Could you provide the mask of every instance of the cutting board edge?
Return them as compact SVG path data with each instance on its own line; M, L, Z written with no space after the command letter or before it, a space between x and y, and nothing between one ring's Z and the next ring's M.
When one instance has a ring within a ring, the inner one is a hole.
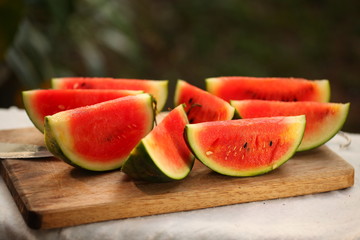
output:
M280 190L287 188L289 184L281 185L276 191L270 190L256 199L252 198L246 199L242 198L231 198L227 201L215 204L211 201L206 204L202 201L202 205L191 204L198 196L189 199L187 204L183 203L182 207L174 207L166 209L162 211L157 208L150 210L148 209L141 211L127 213L122 216L116 214L112 217L100 217L96 214L105 210L111 211L115 209L119 210L123 204L119 204L119 209L115 204L110 207L102 204L92 206L91 209L87 209L88 215L84 217L84 212L77 208L58 209L55 211L48 210L42 211L37 211L30 208L27 212L27 223L29 227L39 229L50 229L62 227L67 227L91 223L95 222L116 220L132 218L144 216L160 215L164 214L180 212L184 212L231 205L268 200L280 199L329 192L348 188L354 186L354 168L348 163L348 169L344 170L342 175L326 178L313 183L322 184L328 182L329 180L338 184L336 185L327 185L327 187L318 188L314 187L316 184L311 188L307 188L307 191L292 191L292 195ZM70 216L78 216L77 212L82 213L80 220L69 217ZM233 196L233 192L228 192L229 197ZM64 223L63 219L67 219L67 223ZM273 195L269 194L273 191ZM54 221L57 217L58 221ZM201 197L202 200L205 197Z
M0 160L0 175L3 179L8 189L14 200L16 205L26 224L31 228L36 229L41 229L42 217L38 212L30 210L31 208L21 196L23 196L21 194L16 187L13 181L11 180L9 175L10 173L3 162L5 162Z
M16 187L9 176L9 171L2 162L0 165L0 173L13 197L17 206L27 225L32 228L37 229L47 229L71 226L95 222L109 220L130 218L142 216L158 215L173 212L175 211L169 208L165 211L161 212L150 212L146 209L147 213L128 215L130 216L109 218L100 220L96 219L91 216L86 219L82 219L82 222L74 222L68 221L65 225L60 222L60 219L56 222L51 223L51 216L58 218L61 218L61 215L55 216L57 214L63 210L63 209L54 212L43 210L45 211L40 211L31 207L24 196L22 194ZM206 205L199 207L199 206L195 208L192 206L187 209L180 210L176 209L175 212L184 211L190 211L198 209L202 209L242 203L272 199L277 199L297 196L313 194L332 191L351 187L354 183L354 169L350 164L327 147L331 151L330 155L340 161L342 167L345 162L345 170L336 173L338 175L329 176L335 181L339 177L343 176L343 181L336 181L336 187L332 186L333 187L328 186L320 191L315 189L306 193L298 194L294 193L287 195L281 195L267 196L263 198L247 200L243 200L240 202L224 203L210 206ZM195 197L187 201L192 201L196 200L196 195ZM16 129L21 132L27 129ZM172 206L174 210L177 207ZM74 209L72 210L75 212L78 210ZM105 205L102 209L106 209ZM34 130L33 128L27 130ZM150 204L154 202L153 199ZM96 206L92 207L96 209Z

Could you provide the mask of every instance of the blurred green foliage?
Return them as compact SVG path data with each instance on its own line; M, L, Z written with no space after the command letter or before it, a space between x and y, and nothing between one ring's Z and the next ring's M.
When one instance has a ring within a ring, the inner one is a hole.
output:
M8 0L0 0L0 56L0 61L3 61L4 55L7 49L12 43L14 37L19 23L23 14L23 8L22 1L20 0L6 1Z
M360 104L358 93L360 89L359 72L360 48L360 2L355 0L343 1L327 0L312 1L308 0L247 1L225 0L220 1L162 0L155 1L141 0L24 0L17 8L23 19L17 26L17 33L6 54L6 65L20 82L23 88L47 87L50 77L71 76L102 76L131 78L170 79L168 107L172 107L172 98L176 80L180 78L200 87L204 88L204 78L213 76L230 75L300 77L312 79L329 79L332 87L332 102L352 102L351 111L344 130L360 132L358 108ZM13 30L17 21L8 20L8 27Z

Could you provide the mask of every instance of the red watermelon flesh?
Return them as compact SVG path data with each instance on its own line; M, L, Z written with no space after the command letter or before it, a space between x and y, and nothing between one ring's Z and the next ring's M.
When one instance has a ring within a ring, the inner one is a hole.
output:
M330 98L330 86L328 80L310 80L299 78L268 78L246 77L238 77L234 76L232 77L224 77L210 78L206 79L206 89L211 93L227 101L234 100L257 99L264 100L293 101L305 101L328 102Z
M243 100L241 101L231 101L231 105L235 107L237 114L242 118L255 118L262 117L283 116L306 115L306 130L301 144L298 149L298 151L302 151L312 149L325 143L335 135L342 127L346 120L348 113L350 104L332 103L306 102L286 102L276 101L254 100Z
M124 164L121 170L134 178L144 180L158 182L170 181L183 179L189 174L194 162L194 157L188 148L183 137L183 133L185 126L188 122L186 114L183 105L179 105L164 117L164 118L146 137L142 139L140 143L132 152L128 160Z
M123 97L88 106L60 112L50 116L45 116L45 141L49 150L57 157L72 165L95 171L104 171L119 168L128 157L132 149L138 144L140 140L150 132L153 126L154 115L153 102L153 98L148 94L138 94L138 95Z
M221 121L192 124L187 125L185 131L185 138L194 155L203 163L211 169L222 174L232 176L253 176L265 173L274 170L287 161L294 154L302 139L306 123L305 116L303 116L261 118Z
M36 127L42 132L44 131L44 116L52 115L58 112L94 104L126 96L138 94L142 93L142 91L121 90L95 90L97 89L89 90L70 90L41 89L37 90L29 90L22 93L24 105L27 113L29 117Z
M230 104L219 98L201 89L182 80L178 80L176 87L174 100L175 106L181 104L185 104L185 109L190 123L197 123L209 121L213 121L228 120L233 118L234 112L234 108Z
M162 110L166 102L168 93L168 80L158 80L136 79L114 78L108 78L86 77L67 77L65 78L55 78L51 81L53 89L112 89L135 90L140 90L150 94L156 99L157 103L157 110L160 111Z

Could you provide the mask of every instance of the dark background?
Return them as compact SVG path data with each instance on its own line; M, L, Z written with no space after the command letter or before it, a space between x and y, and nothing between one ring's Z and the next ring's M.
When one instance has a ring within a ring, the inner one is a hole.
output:
M154 1L140 0L1 0L0 5L0 107L8 107L12 105L22 107L21 90L36 88L49 88L49 78L65 76L91 76L129 78L162 79L170 79L168 107L172 107L174 87L177 79L183 79L199 87L204 88L204 79L208 77L233 75L275 77L298 77L312 79L329 79L331 86L331 102L352 102L348 119L343 130L353 132L360 132L359 116L360 96L359 64L360 56L360 0L341 1L331 0L326 1L294 0L263 1L249 0L245 1L231 0L206 1L180 0L158 0Z

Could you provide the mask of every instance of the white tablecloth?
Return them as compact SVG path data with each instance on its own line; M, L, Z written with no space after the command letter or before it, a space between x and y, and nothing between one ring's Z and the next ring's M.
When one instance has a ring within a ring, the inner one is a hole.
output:
M103 222L50 230L35 230L28 228L18 210L2 178L0 178L0 239L99 239L103 240L108 239L212 239L216 240L223 239L337 239L360 239L360 188L359 184L360 162L360 135L347 133L353 143L347 148L339 148L340 144L346 142L339 134L326 144L355 168L355 185L347 189L325 193L241 204L184 212ZM6 129L33 126L24 111L16 108L0 109L0 129Z

